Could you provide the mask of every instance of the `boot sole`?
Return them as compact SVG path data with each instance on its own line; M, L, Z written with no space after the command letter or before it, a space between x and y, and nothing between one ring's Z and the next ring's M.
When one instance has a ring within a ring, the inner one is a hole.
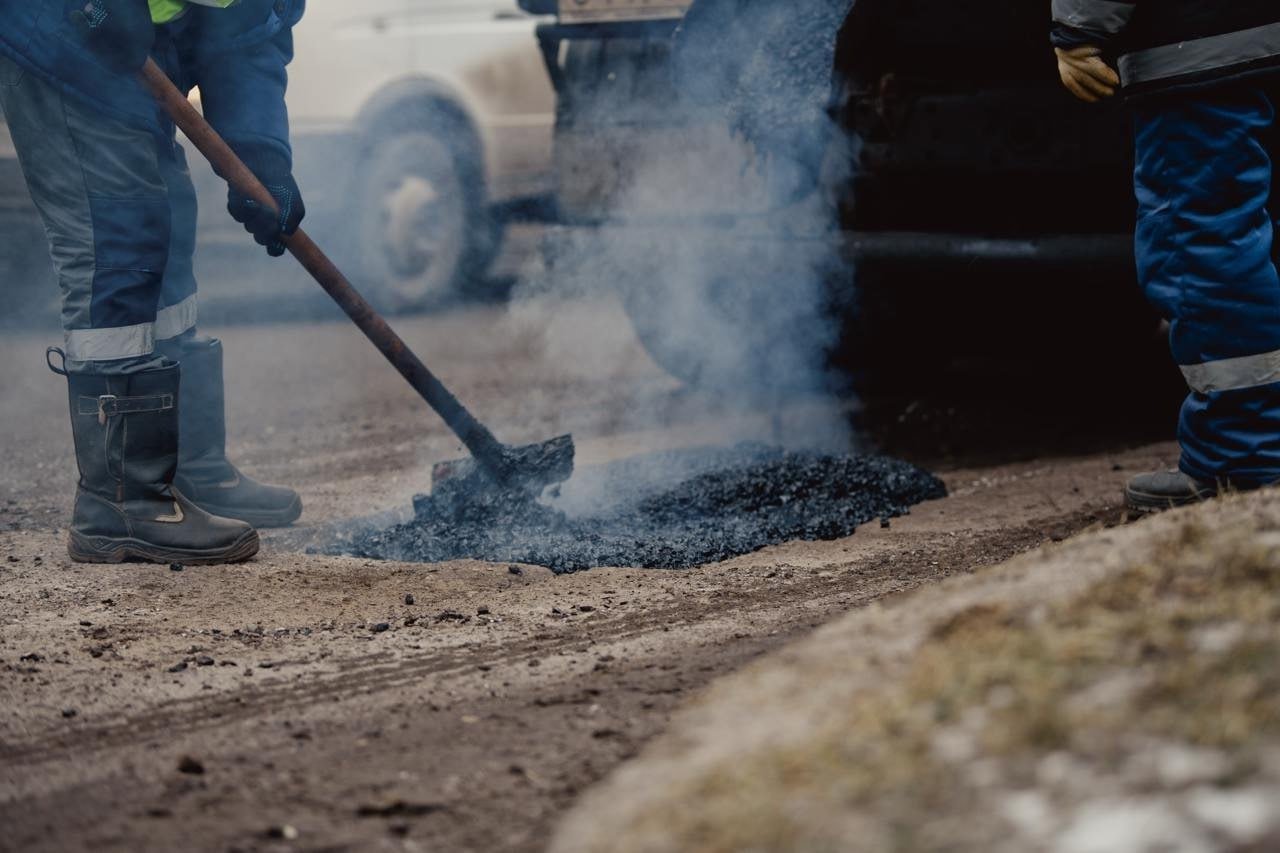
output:
M1205 502L1216 496L1212 494L1206 494L1202 496L1189 496L1174 498L1134 490L1126 487L1125 492L1125 504L1131 510L1142 513L1154 513Z
M137 539L88 536L72 531L68 535L68 554L73 561L83 563L116 564L125 562L178 563L189 565L211 565L242 562L256 556L260 547L260 540L256 530L250 530L229 547L211 550L164 548Z
M205 502L195 502L201 509L215 516L237 520L250 524L252 527L260 529L288 527L302 515L302 504L300 496L295 496L294 500L285 508L278 510L261 510L257 511Z

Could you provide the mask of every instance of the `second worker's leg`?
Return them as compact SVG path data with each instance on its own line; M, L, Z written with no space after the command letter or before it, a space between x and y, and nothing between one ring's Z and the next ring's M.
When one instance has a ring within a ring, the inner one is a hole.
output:
M1182 410L1178 434L1182 450L1179 471L1147 484L1175 504L1216 492L1220 487L1251 488L1280 480L1280 280L1274 258L1274 219L1269 206L1272 193L1272 150L1276 110L1271 97L1261 89L1241 84L1173 98L1143 101L1135 109L1137 153L1136 187L1139 205L1137 240L1139 273L1148 296L1171 322L1171 349L1191 388Z

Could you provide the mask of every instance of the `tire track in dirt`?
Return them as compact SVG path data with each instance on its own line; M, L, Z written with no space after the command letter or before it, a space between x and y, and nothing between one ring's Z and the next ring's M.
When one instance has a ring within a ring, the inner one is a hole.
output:
M1099 522L1101 511L1087 509L1030 523L1013 530L984 531L962 540L941 533L914 550L907 561L890 553L853 562L833 577L819 577L818 570L795 570L799 582L787 584L761 582L746 588L720 588L712 601L685 601L646 608L645 612L579 623L575 632L563 628L556 636L542 628L532 634L508 635L481 652L456 648L384 664L382 655L366 655L338 660L341 673L242 689L219 697L196 697L170 701L138 714L108 714L101 723L16 744L0 743L0 763L33 767L61 759L74 750L77 756L150 741L177 727L188 733L260 718L263 714L294 711L322 703L343 701L367 692L392 690L428 679L472 673L480 669L516 668L586 645L596 647L625 643L650 634L700 628L709 633L716 620L766 614L759 624L783 621L808 609L816 617L822 602L834 599L846 609L866 605L939 577L938 564L951 563L945 574L966 571L1004 559L1053 537L1072 533ZM533 641L534 649L521 651Z

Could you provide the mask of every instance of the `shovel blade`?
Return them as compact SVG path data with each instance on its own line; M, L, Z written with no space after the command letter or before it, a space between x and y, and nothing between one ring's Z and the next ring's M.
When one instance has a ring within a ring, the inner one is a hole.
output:
M569 479L574 470L575 448L572 436L564 435L545 442L519 447L504 447L502 463L504 470L502 481L497 481L484 466L471 457L437 463L432 470L432 492L443 484L456 485L464 481L488 481L489 487L517 488L538 496L546 488Z

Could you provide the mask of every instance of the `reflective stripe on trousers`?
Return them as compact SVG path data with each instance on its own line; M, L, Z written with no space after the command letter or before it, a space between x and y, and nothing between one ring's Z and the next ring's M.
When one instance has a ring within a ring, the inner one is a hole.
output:
M62 321L69 361L111 361L148 356L156 340L175 336L196 325L195 283L192 271L196 197L180 147L158 146L154 134L123 125L81 103L0 55L0 100L29 191L50 240L50 253L62 292Z
M64 332L68 361L78 362L112 360L145 356L153 352L156 342L175 338L196 326L196 298L193 294L175 305L157 310L155 322L123 327L95 329L68 330Z
M1194 391L1204 394L1225 391L1240 391L1280 382L1280 349L1262 354L1180 366L1189 387Z

